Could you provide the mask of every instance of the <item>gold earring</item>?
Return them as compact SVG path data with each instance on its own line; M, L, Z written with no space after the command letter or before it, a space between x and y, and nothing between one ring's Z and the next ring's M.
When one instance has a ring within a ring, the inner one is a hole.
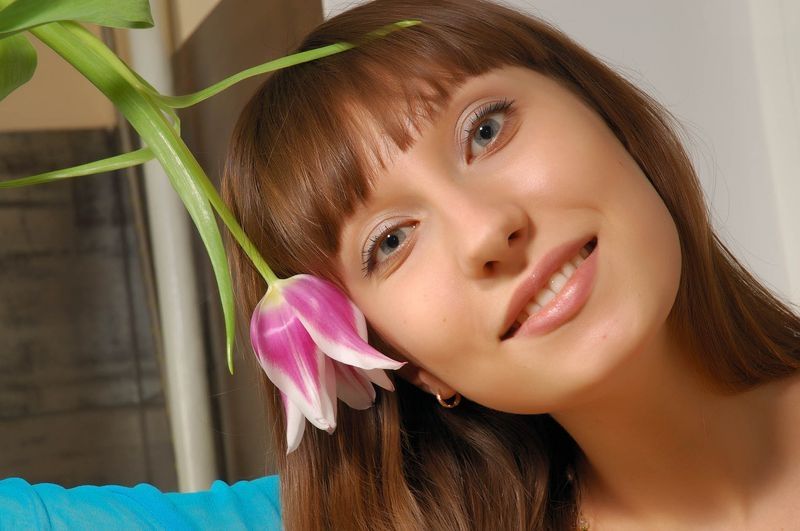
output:
M442 407L450 409L454 408L460 404L462 396L457 392L451 397L447 399L442 398L441 394L437 392L436 394L436 398L438 402Z

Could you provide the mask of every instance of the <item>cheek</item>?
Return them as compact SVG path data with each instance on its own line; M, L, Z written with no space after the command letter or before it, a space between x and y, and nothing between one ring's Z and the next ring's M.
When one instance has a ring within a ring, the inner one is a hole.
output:
M539 130L530 133L527 143L519 143L505 161L503 171L508 177L504 184L513 189L516 195L529 198L529 203L540 209L548 209L570 207L584 207L595 205L601 198L609 196L609 185L621 172L618 149L627 154L612 135L610 139L602 130L575 136L575 131L567 129L558 129L543 136Z
M593 338L597 345L606 345L602 350L608 354L608 360L613 363L615 352L620 353L622 358L642 352L644 347L664 326L675 301L681 276L681 251L677 229L666 206L644 176L631 173L619 187L611 206L600 240L604 269L598 299L606 302L607 313L605 318L598 319Z
M627 178L621 179L618 185L615 200L617 216L613 219L615 227L626 239L625 244L631 257L626 263L632 284L637 286L644 303L666 306L667 313L671 309L680 279L681 269L681 250L676 226L666 206L656 191L632 159L628 157L622 160ZM659 312L664 313L663 307Z
M359 305L374 329L403 356L439 373L448 363L453 351L452 337L458 337L457 330L464 330L465 302L457 296L461 291L456 288L450 274L442 268L434 270L428 267L422 275L409 269L402 271L398 270L388 282L381 286L380 293L369 296L364 304ZM431 260L426 262L434 264L442 261Z

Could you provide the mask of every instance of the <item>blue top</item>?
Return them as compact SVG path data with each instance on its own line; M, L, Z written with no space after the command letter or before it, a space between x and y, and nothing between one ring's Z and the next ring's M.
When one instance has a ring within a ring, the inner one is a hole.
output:
M249 481L241 481L229 486L223 481L215 481L210 490L196 493L163 493L151 485L141 484L134 487L110 486L81 486L69 489L49 483L33 485L19 478L0 480L0 530L122 530L141 529L164 530L281 530L278 479L276 475Z

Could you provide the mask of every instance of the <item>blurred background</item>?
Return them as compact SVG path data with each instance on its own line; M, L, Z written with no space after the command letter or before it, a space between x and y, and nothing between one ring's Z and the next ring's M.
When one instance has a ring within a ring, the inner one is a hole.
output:
M19 476L33 482L55 482L63 485L149 482L164 490L202 490L214 479L234 481L274 472L257 370L244 332L237 338L236 373L232 377L225 367L224 334L215 284L203 246L164 176L153 166L0 193L0 417L0 477ZM800 127L800 4L791 0L601 0L519 0L505 3L549 20L664 104L684 126L682 134L697 167L710 202L715 225L731 248L765 283L786 300L800 304ZM189 93L252 65L290 53L305 33L326 18L358 2L321 0L151 0L156 29L95 32L156 87L167 93ZM0 179L16 178L97 159L135 148L137 140L100 93L47 48L38 45L39 66L32 81L0 103ZM218 182L226 144L238 112L260 81L256 78L181 114L183 136L213 181Z

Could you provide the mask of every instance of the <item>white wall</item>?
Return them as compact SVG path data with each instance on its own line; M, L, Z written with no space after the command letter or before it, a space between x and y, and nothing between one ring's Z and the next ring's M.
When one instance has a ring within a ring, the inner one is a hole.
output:
M549 20L667 106L686 128L685 138L711 204L715 226L733 251L753 272L784 297L800 305L800 208L794 207L800 199L800 83L800 2L787 0L605 0L510 0L506 4ZM327 17L359 2L348 0L323 0L323 9Z

